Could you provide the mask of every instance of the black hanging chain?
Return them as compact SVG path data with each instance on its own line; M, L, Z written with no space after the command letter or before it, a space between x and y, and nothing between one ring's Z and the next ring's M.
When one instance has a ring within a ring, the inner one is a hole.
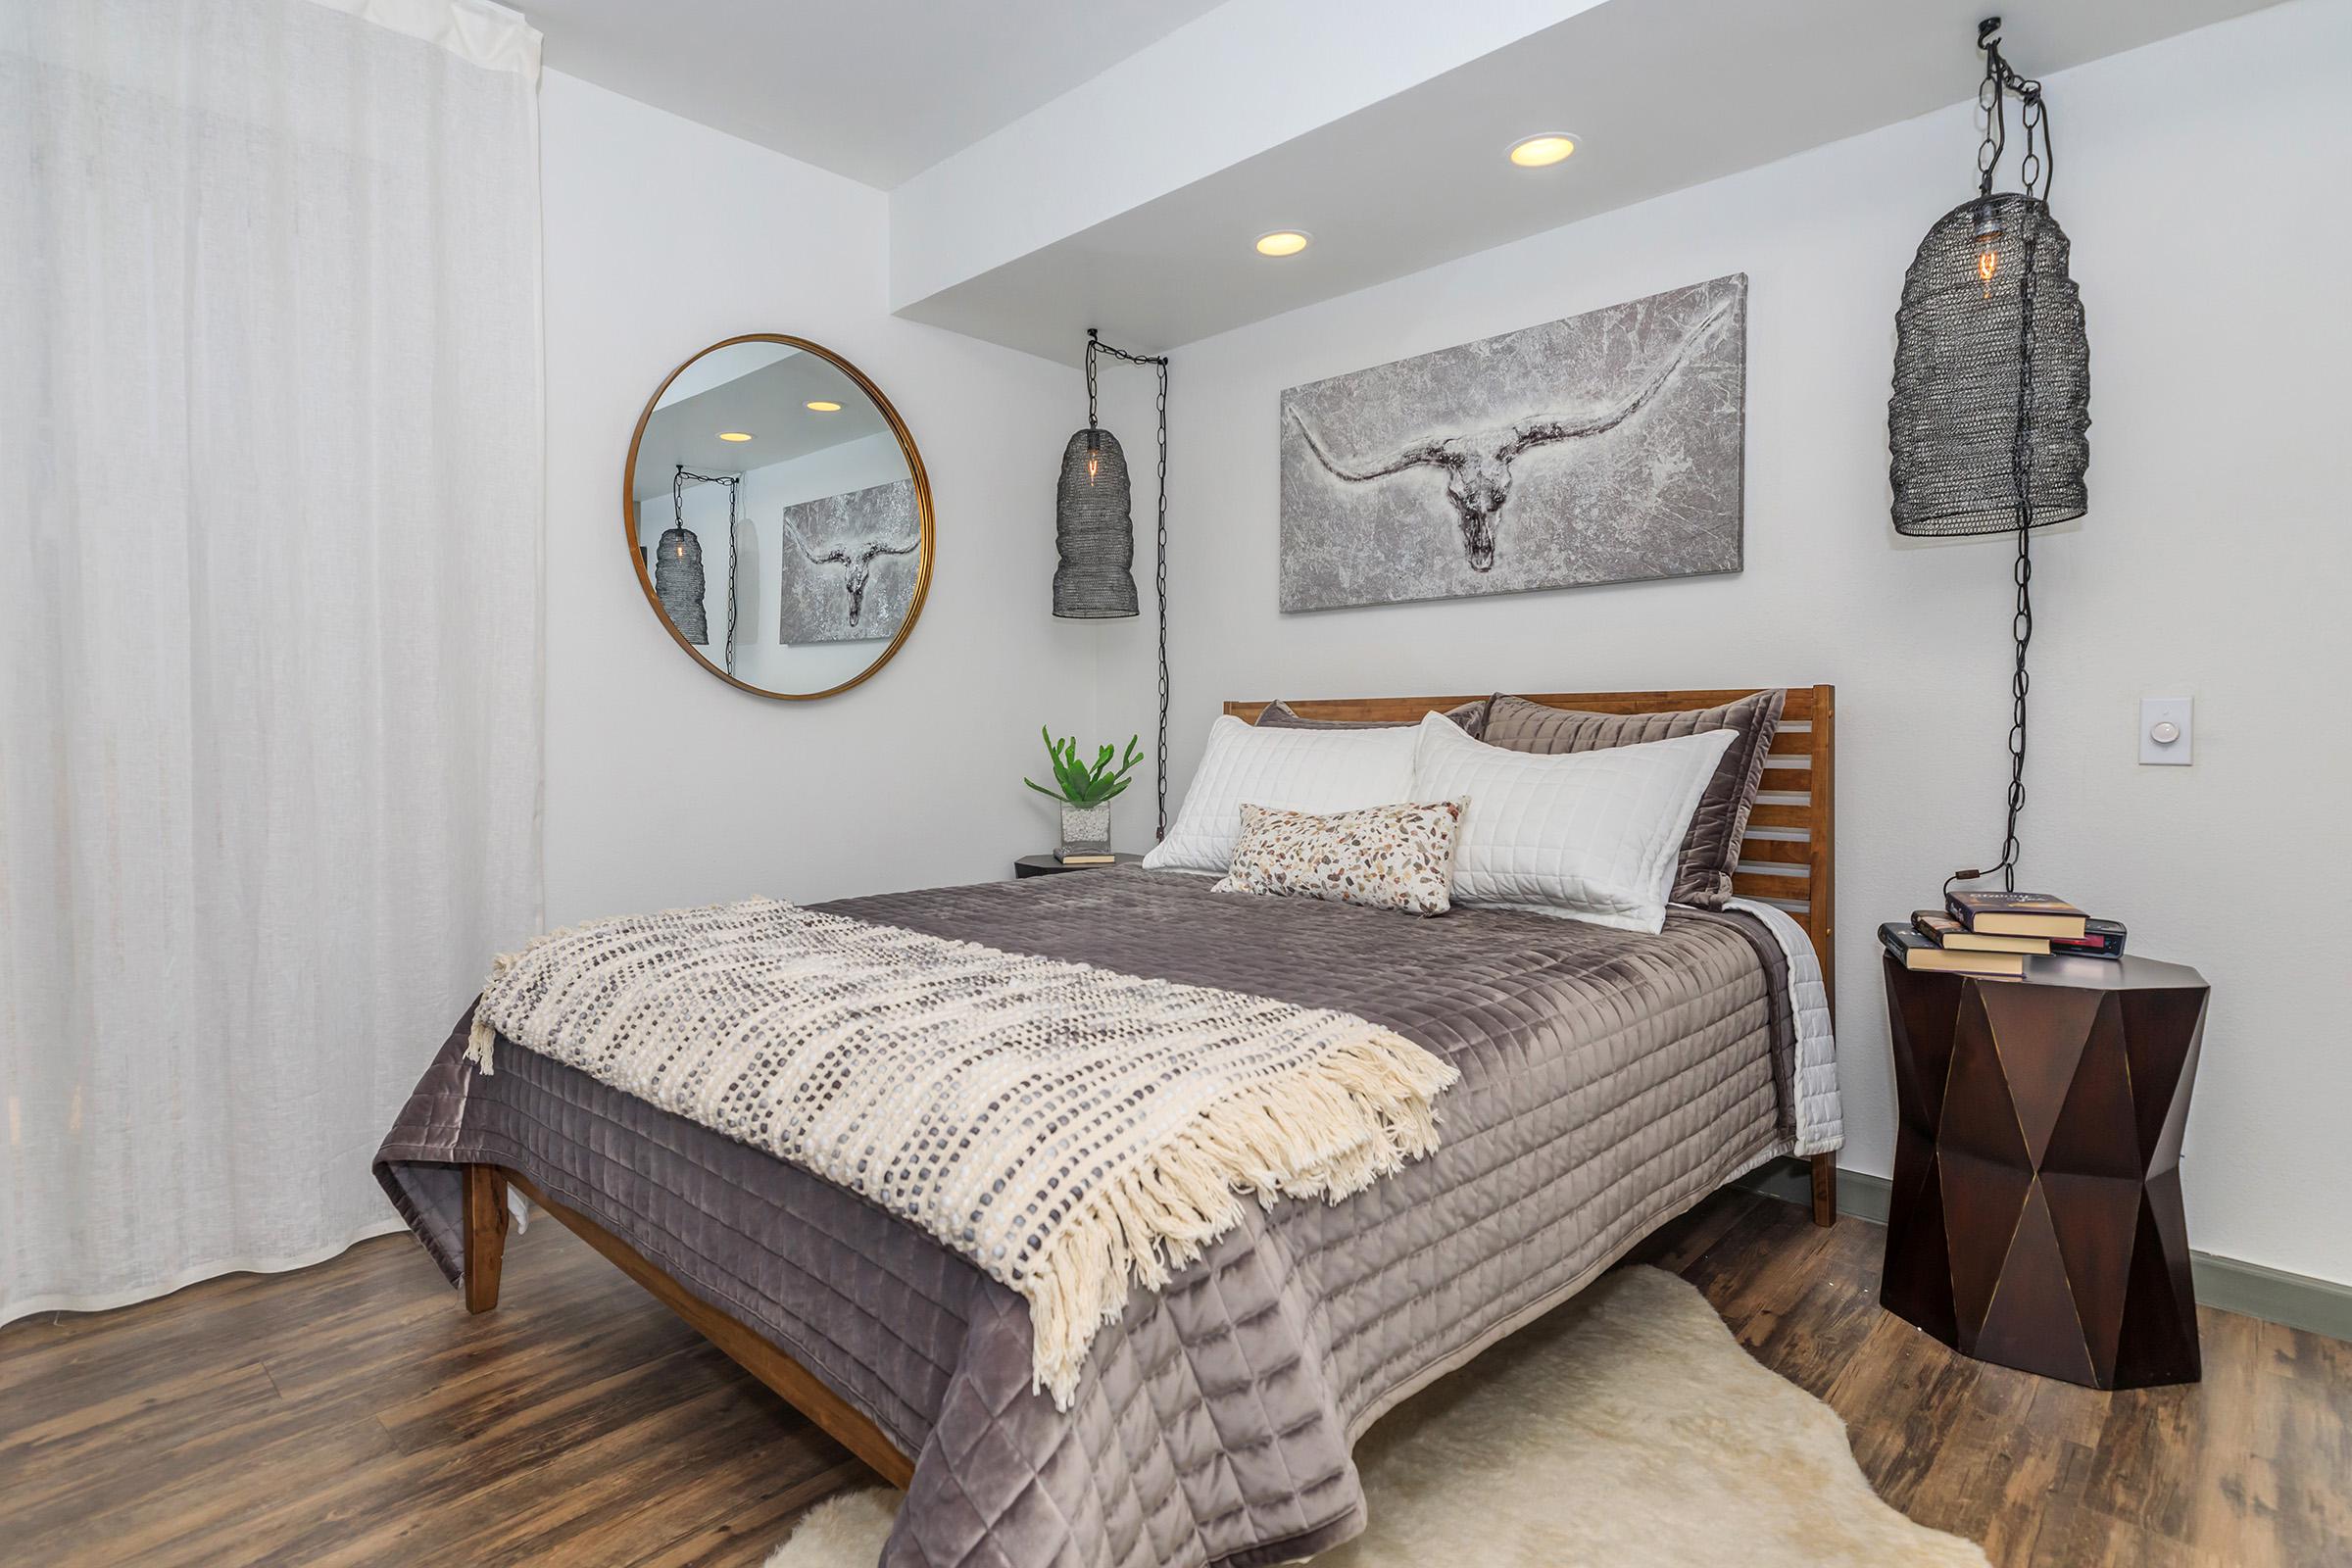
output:
M2001 856L1995 866L1955 872L1945 883L2001 873L2005 890L2014 891L2021 853L2018 825L2027 799L2024 778L2027 755L2030 679L2028 654L2033 634L2031 533L2034 524L2032 429L2035 407L2034 344L2036 256L2040 231L2036 214L2024 214L2023 255L2019 273L2019 378L2010 455L2011 479L2017 503L2013 619L2012 721L2007 742L2010 769ZM2000 52L1997 16L1980 23L1979 43L1987 60L1978 104L1985 122L1978 155L1981 198L1990 197L1994 173L2005 149L2005 96L2014 91L2021 99L2020 121L2027 136L2019 172L2027 195L2045 203L2054 173L2054 152L2040 81L2022 76L2010 67Z
M1097 354L1101 346L1096 329L1090 328L1084 363L1088 407L1089 451L1094 450L1094 434L1098 428L1097 396Z
M2012 683L2013 709L2009 742L2011 776L2007 794L2004 837L2000 866L2004 888L2014 892L2020 852L2018 824L2026 799L2024 776L2027 751L2029 691L2028 652L2034 628L2030 544L2033 522L2033 450L2031 436L2034 403L2034 273L2039 226L2030 218L2024 242L2023 270L2020 279L2020 359L2017 412L2011 446L2011 473L2018 506L2017 555L2013 569L2016 598L2013 612L2014 665Z
M1156 839L1164 839L1167 822L1167 783L1169 744L1170 681L1168 645L1167 505L1167 462L1169 357L1136 355L1100 341L1098 329L1089 328L1085 360L1090 436L1097 426L1097 353L1105 353L1131 364L1154 367L1157 372L1157 472L1156 560L1157 632Z
M732 650L737 618L738 506L742 476L710 475L689 470L679 464L673 476L673 524L680 530L685 530L682 509L682 494L687 480L699 483L720 483L727 486L729 499L728 531L729 536L728 619L721 668L732 674Z
M2020 74L2004 58L1998 35L2003 21L1995 16L1979 23L1978 43L1985 58L1985 72L1977 100L1985 124L1978 155L1981 196L1990 196L1995 171L2006 151L2006 94L2015 93L2021 101L2020 122L2026 132L2025 152L2020 167L2021 185L2026 194L2047 203L2054 174L2055 153L2040 80Z

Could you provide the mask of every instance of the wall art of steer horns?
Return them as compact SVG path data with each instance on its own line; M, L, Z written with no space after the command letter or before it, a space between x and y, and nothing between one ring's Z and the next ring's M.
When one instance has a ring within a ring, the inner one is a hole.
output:
M785 645L893 638L910 606L916 576L921 525L911 480L902 480L784 507L779 638Z
M1737 274L1286 390L1281 397L1280 608L1287 612L1739 571L1742 548L1746 276Z

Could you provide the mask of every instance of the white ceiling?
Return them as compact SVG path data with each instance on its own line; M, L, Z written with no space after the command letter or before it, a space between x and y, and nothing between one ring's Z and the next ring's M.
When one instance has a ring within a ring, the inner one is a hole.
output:
M1088 325L1136 350L1163 349L1969 100L1982 70L1974 24L1993 0L545 0L533 9L552 67L890 190L890 297L896 314L1049 357L1076 360ZM2012 61L2042 76L2260 8L2276 0L2034 0L2011 9L2004 37ZM1576 157L1548 171L1513 170L1501 154L1517 136L1560 128L1584 138ZM1277 226L1309 229L1315 242L1302 256L1271 263L1250 252L1252 237ZM1951 199L1968 193L1973 147L1952 149Z
M1090 324L1123 347L1161 350L1968 100L1982 72L1974 24L1989 0L1608 0L1517 41L1168 190L1138 189L1114 214L900 305L899 314L1052 358L1076 359ZM2042 75L2271 4L2271 0L2045 0L2014 11L2003 36L2011 60ZM1516 170L1502 155L1516 138L1557 128L1584 138L1575 157L1548 170ZM1938 191L1957 203L1974 189L1974 141L1955 143L1942 183L1922 188L1923 215L1932 216ZM1273 228L1304 228L1315 240L1303 255L1272 262L1252 254L1252 237ZM939 254L982 252L936 225L927 236ZM954 164L894 197L894 238L909 226L897 209Z
M547 66L885 190L1032 110L1212 9L1215 0L519 0L543 36Z

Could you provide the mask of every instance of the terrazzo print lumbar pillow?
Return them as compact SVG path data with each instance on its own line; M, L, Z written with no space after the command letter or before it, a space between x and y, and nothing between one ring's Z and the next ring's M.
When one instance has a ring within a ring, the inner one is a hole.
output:
M1444 914L1450 906L1450 886L1456 837L1465 800L1422 804L1403 803L1320 814L1242 805L1242 832L1228 873L1212 891L1308 898L1420 914Z

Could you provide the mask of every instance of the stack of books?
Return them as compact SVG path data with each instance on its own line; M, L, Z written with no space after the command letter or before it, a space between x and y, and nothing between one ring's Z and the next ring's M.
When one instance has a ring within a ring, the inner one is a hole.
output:
M1945 908L1915 910L1910 922L1883 924L1879 933L1887 952L1909 969L2021 978L2029 956L2059 955L2121 958L2127 931L2122 922L2091 918L2067 902L2045 894L1973 890L1946 894Z

